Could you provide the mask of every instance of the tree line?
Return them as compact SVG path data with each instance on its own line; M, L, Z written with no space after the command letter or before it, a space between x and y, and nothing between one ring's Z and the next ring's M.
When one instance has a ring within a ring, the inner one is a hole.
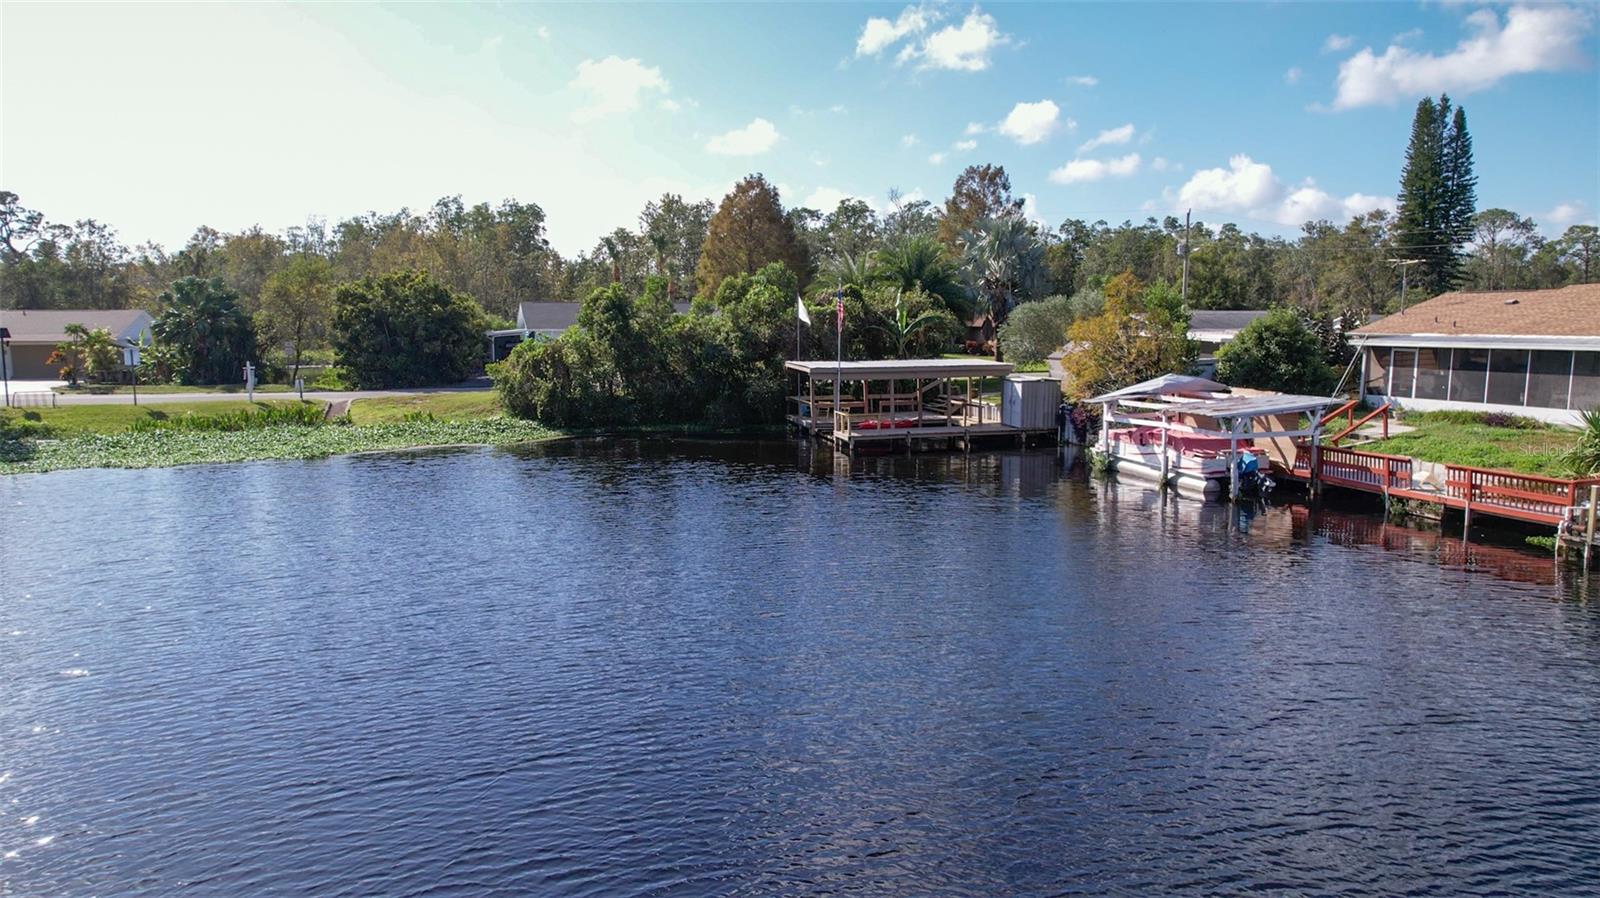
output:
M1464 110L1444 97L1419 101L1402 171L1398 211L1372 210L1343 222L1309 221L1294 238L1249 233L1232 224L1183 223L1174 216L1116 223L1070 218L1053 227L1028 219L1003 167L977 164L962 171L941 203L891 194L886 211L846 198L830 211L784 206L777 188L757 173L740 180L719 204L666 194L644 205L634 227L619 227L571 259L550 246L541 207L512 200L467 206L460 197L445 197L423 212L366 213L330 225L316 220L275 234L256 227L229 235L204 226L173 253L153 243L127 248L109 226L96 221L52 222L13 193L0 191L0 300L6 308L147 308L176 323L159 329L165 343L237 333L226 366L192 354L209 350L169 345L169 367L179 379L218 376L242 357L264 356L274 364L296 369L307 350L362 356L349 340L353 319L337 314L338 297L393 276L410 281L409 296L437 289L473 304L477 326L508 326L522 300L576 300L609 290L639 302L653 283L668 304L693 297L713 311L728 279L752 278L776 262L813 303L840 297L886 333L901 329L893 351L927 343L929 333L955 342L964 324L984 324L979 341L998 334L993 350L1030 360L1080 320L1105 313L1109 287L1113 309L1136 316L1167 308L1188 261L1187 292L1178 291L1180 310L1292 308L1308 321L1359 320L1448 289L1536 288L1595 281L1600 238L1593 226L1574 225L1557 239L1545 239L1532 219L1503 208L1477 211L1471 140ZM1404 298L1396 259L1412 259Z

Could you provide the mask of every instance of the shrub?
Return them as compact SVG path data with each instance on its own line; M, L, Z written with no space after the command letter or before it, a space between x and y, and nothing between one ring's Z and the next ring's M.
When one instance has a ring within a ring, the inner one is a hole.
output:
M738 425L781 421L785 383L783 360L795 343L795 278L784 266L773 264L753 274L726 278L711 297L698 298L690 315L673 316L648 288L640 298L631 298L621 284L594 291L584 302L577 325L553 340L522 342L505 360L488 368L505 407L510 414L565 428L598 428L664 424Z
M1326 361L1322 345L1298 314L1289 309L1276 309L1247 325L1235 338L1220 349L1217 355L1217 379L1233 386L1311 395L1328 395L1337 385L1338 375Z
M1576 475L1584 477L1600 473L1600 408L1582 412L1582 432L1576 444L1563 456L1563 460Z
M398 272L339 285L334 293L333 342L337 360L354 386L365 389L407 387L460 382L476 371L485 353L485 315L471 298L432 280L421 270Z
M320 404L309 402L266 406L261 408L206 415L187 414L170 418L137 418L129 427L130 432L141 433L162 431L213 432L235 432L281 426L309 427L320 426L325 422L326 408Z
M1078 319L1098 315L1103 309L1104 299L1098 291L1086 290L1072 296L1056 295L1034 302L1023 303L1014 309L998 331L998 341L1003 357L1020 365L1037 364L1064 346L1070 326Z

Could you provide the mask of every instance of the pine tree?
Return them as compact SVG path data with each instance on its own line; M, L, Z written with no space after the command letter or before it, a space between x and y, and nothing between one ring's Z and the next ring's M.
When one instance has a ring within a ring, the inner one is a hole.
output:
M1464 108L1457 106L1444 137L1442 166L1445 178L1446 190L1444 215L1450 251L1445 277L1450 287L1458 285L1464 276L1464 258L1461 247L1473 239L1475 221L1476 177L1473 171L1472 143L1467 127ZM1441 97L1441 108L1448 104L1448 97Z
M805 283L810 273L810 262L806 247L799 239L791 222L784 214L777 189L760 174L753 174L739 182L724 199L710 220L698 264L696 278L700 294L710 296L725 277L741 274L752 274L771 262L782 262Z
M1464 110L1453 108L1448 96L1442 95L1437 102L1425 97L1418 104L1402 174L1394 245L1403 258L1422 260L1411 281L1429 296L1455 288L1462 276L1462 246L1470 239L1475 208L1475 177L1472 170L1471 138L1467 131Z

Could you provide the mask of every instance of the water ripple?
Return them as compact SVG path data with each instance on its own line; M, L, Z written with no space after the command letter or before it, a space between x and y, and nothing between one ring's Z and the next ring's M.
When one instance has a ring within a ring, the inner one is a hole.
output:
M1600 620L1588 592L1540 556L1387 525L1375 517L1281 507L1241 518L1225 507L1163 502L1144 490L1065 479L1051 453L842 460L791 443L582 441L523 451L468 451L130 472L81 471L1 480L0 609L0 895L601 895L1546 894L1600 891ZM95 527L38 527L61 507Z

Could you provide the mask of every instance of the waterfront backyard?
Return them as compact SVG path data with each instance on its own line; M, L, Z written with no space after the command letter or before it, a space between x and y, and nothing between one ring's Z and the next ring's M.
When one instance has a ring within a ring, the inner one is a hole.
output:
M1578 893L1600 886L1600 783L1590 756L1600 733L1600 621L1592 586L1540 553L1461 542L1361 514L1164 502L1144 489L1064 475L1053 452L842 459L803 442L589 439L509 449L466 449L134 471L92 470L0 478L0 683L0 881L19 894L394 894L497 886L527 893L572 895L1218 893ZM50 526L65 509L93 526Z

